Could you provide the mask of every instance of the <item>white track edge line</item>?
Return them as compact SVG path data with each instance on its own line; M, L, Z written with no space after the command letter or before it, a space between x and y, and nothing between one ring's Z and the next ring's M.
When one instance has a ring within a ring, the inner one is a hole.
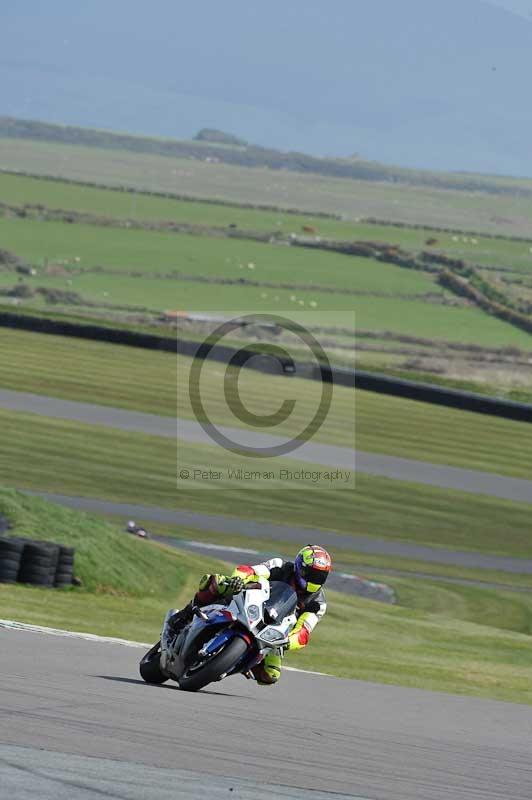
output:
M0 628L30 632L63 637L83 639L92 642L116 644L136 648L150 648L152 644L111 637L102 636L86 632L70 631L25 623L13 620L0 619Z
M150 648L153 644L103 636L85 632L70 631L25 623L13 620L0 619L0 628L62 637L82 639L90 642L116 644L128 647L140 649ZM287 671L325 677L334 677L326 673L312 671L289 667L282 667Z

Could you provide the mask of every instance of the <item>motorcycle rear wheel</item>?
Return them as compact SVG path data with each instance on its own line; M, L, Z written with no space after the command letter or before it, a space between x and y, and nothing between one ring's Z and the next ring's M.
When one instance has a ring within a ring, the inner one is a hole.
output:
M227 646L219 653L210 659L204 666L192 671L186 670L179 680L179 685L182 690L189 691L197 691L212 682L219 680L222 675L232 669L245 653L248 647L246 643L241 637L237 636L229 642Z
M160 667L160 642L159 642L147 652L140 662L139 668L141 677L143 678L145 682L152 684L161 684L167 681L168 677L163 673Z

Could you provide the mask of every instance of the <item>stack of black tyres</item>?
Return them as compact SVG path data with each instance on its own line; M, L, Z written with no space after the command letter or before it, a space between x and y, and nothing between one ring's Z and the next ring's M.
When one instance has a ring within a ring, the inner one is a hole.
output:
M24 542L16 538L4 537L0 537L0 583L15 583L18 578L22 556L24 548Z
M59 545L59 550L54 579L54 586L57 588L61 588L72 585L73 580L74 562L74 548L61 545Z
M18 582L39 586L48 587L53 587L54 585L59 553L59 546L55 544L46 542L25 540L18 577Z
M0 582L7 583L19 582L44 587L52 587L63 588L72 585L74 568L74 548L56 544L51 542L0 536Z

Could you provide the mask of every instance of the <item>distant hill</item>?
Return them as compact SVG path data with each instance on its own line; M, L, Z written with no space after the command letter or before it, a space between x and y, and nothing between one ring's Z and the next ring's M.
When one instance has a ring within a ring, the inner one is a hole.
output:
M514 179L470 174L457 174L408 169L355 159L345 159L319 158L302 153L281 151L249 144L235 136L226 134L216 130L200 131L193 140L176 140L138 136L94 129L52 124L0 116L0 138L26 139L145 153L223 163L246 167L265 167L273 169L375 182L400 183L411 185L471 192L476 191L525 197L532 197L532 181L527 182Z
M241 139L234 135L216 129L208 128L203 128L198 132L194 138L196 141L200 141L231 146L239 146L244 147L248 144L245 140Z
M360 153L365 159L434 169L532 176L532 105L529 101L532 69L532 25L516 15L481 0L401 0L334 0L325 6L321 0L271 0L267 3L209 0L197 4L160 0L153 8L138 0L94 0L77 6L75 15L68 0L30 1L5 4L2 10L0 113L11 116L187 139L203 127L237 132L243 139L281 150L333 155Z

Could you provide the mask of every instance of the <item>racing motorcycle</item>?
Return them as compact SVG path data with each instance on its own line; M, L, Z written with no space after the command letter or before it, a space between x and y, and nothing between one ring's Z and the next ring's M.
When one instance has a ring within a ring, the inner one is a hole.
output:
M175 611L170 610L165 617L160 640L145 655L140 662L140 674L147 683L161 684L170 679L175 680L183 690L196 691L229 675L241 673L248 678L252 678L251 669L262 661L266 654L273 649L283 650L288 644L288 636L296 622L297 596L291 586L282 582L270 582L264 579L248 584L226 604L221 602L194 608L192 621L176 634L169 626L169 620Z

